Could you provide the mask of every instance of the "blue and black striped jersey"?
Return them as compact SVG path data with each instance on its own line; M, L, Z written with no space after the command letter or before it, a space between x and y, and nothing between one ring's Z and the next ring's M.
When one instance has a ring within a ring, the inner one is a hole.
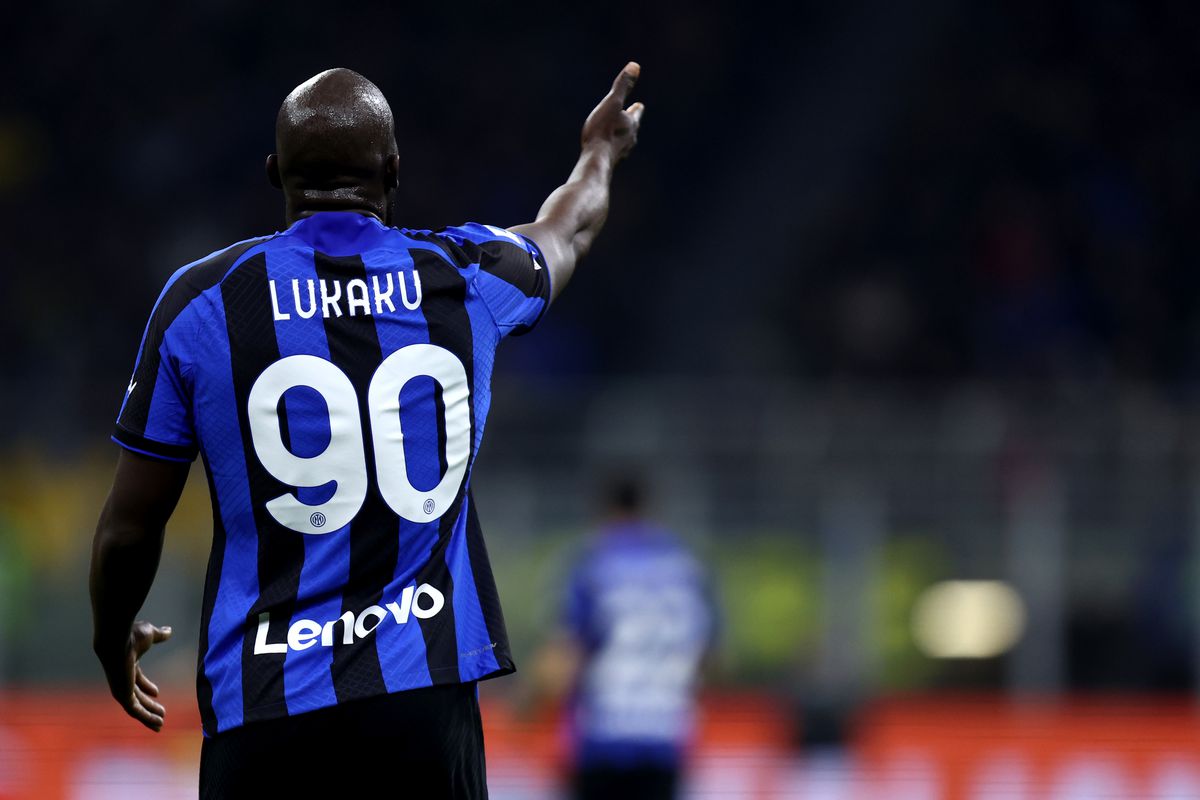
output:
M205 733L385 693L496 676L514 671L500 605L468 484L488 413L494 352L503 336L525 332L536 323L550 299L548 269L535 242L502 229L474 224L434 231L389 228L370 217L348 212L323 212L301 220L282 233L239 243L182 268L170 278L150 317L113 439L126 448L158 458L186 461L202 456L213 503L214 535L204 594L197 681Z

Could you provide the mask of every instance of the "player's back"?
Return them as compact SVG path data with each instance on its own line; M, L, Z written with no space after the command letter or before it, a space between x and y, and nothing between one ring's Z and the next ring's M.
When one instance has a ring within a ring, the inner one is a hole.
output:
M532 241L480 224L434 232L390 229L369 216L326 211L301 220L281 234L240 243L180 270L167 285L151 319L115 436L121 444L162 457L204 457L214 506L214 541L205 590L198 685L206 730L212 733L242 724L394 691L501 675L513 669L493 580L470 494L469 475L484 429L494 351L503 335L533 326L550 296L546 268Z

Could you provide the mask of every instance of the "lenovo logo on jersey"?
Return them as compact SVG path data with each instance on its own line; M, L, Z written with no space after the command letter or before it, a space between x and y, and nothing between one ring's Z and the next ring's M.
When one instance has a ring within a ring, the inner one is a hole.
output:
M321 647L332 647L335 640L335 627L342 622L341 640L344 645L349 645L370 635L390 615L398 625L407 623L410 616L420 619L429 619L441 611L445 603L443 593L428 584L422 584L415 588L411 586L405 588L399 600L387 603L385 608L375 604L359 612L347 611L338 618L321 623L307 619L297 619L289 628L286 642L268 642L270 619L269 611L260 614L253 654L286 654L288 650L301 651L320 643Z

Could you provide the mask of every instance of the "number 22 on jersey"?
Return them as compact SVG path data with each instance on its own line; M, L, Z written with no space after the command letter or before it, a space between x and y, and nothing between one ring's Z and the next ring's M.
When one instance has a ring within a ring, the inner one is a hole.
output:
M279 524L301 533L320 534L339 530L351 521L362 507L368 489L368 475L358 396L348 376L332 362L313 355L291 355L269 365L256 380L248 397L248 417L255 451L264 468L277 479L293 487L315 487L336 481L336 489L327 501L314 505L303 504L293 493L285 493L266 502L266 509ZM471 414L468 383L463 363L449 351L435 345L419 343L401 347L382 361L371 379L366 398L380 494L391 509L402 518L420 524L437 519L450 507L465 477L470 450ZM408 381L423 376L431 378L441 386L445 417L447 470L431 491L417 490L408 478L400 413L400 391ZM329 411L330 440L325 450L312 457L296 456L283 442L278 413L280 399L289 389L305 385L321 395Z

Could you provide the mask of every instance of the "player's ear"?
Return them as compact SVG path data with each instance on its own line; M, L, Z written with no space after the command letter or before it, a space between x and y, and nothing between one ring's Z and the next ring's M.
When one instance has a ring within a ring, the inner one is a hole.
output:
M398 154L393 154L386 157L384 169L384 186L386 191L390 191L397 188L399 180L399 158Z
M270 154L267 158L265 163L266 173L268 180L272 186L278 189L282 189L282 182L278 162L278 158L276 154Z

